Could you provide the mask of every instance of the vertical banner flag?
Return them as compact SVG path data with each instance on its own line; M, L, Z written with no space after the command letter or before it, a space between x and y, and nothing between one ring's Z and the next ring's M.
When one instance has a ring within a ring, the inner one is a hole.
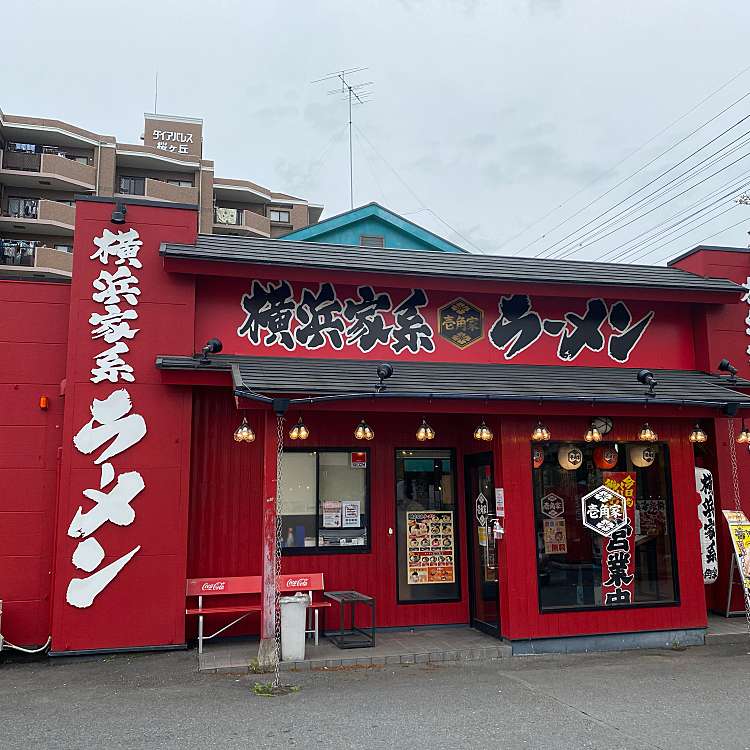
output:
M714 487L712 473L705 468L695 467L695 474L696 490L698 497L698 517L700 524L700 539L702 555L704 584L714 583L718 577L718 561L716 541L716 527Z
M603 472L603 485L625 498L627 524L614 532L602 543L602 605L617 605L630 604L634 601L635 578L635 508L636 486L635 472Z

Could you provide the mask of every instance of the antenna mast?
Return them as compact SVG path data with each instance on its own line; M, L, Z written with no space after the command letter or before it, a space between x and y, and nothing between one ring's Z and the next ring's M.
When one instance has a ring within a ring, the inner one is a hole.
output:
M350 208L354 209L353 172L353 144L352 121L352 106L364 104L371 100L371 91L372 81L356 84L352 84L348 78L355 74L367 70L367 68L345 69L326 76L311 83L317 83L328 80L337 79L341 81L341 88L329 91L328 95L340 95L348 102L349 159Z
M158 103L158 71L156 71L155 76L155 80L154 103L154 114L158 113L157 107Z

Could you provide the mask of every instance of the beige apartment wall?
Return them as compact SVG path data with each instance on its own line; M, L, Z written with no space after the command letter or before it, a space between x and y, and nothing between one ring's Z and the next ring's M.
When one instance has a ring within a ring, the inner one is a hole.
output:
M106 197L110 197L114 194L116 166L116 150L112 147L99 147L99 167L96 194Z
M203 169L200 174L200 203L199 224L198 229L200 233L208 234L212 233L213 223L213 169Z
M151 169L138 169L120 166L116 168L117 185L120 176L149 178L163 181L172 180L190 181L192 186L196 186L196 173L188 172L174 172Z
M291 208L290 215L291 224L294 230L306 227L309 223L309 215L308 206L296 204Z

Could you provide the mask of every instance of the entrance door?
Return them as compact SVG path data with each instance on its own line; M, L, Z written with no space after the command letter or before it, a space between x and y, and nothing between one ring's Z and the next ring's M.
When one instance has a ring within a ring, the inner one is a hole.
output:
M467 511L467 520L470 598L470 626L499 637L499 590L497 542L487 534L486 518L489 513L494 513L495 507L492 452L466 456L464 462Z

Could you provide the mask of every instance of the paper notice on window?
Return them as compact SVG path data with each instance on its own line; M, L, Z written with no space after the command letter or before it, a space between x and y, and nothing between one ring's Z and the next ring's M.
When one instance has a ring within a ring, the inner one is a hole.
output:
M343 528L360 528L360 501L346 501L341 503L343 523Z
M342 528L342 503L339 501L326 501L322 503L322 524L323 528Z
M407 579L409 585L451 583L455 582L453 511L406 511L407 533Z

